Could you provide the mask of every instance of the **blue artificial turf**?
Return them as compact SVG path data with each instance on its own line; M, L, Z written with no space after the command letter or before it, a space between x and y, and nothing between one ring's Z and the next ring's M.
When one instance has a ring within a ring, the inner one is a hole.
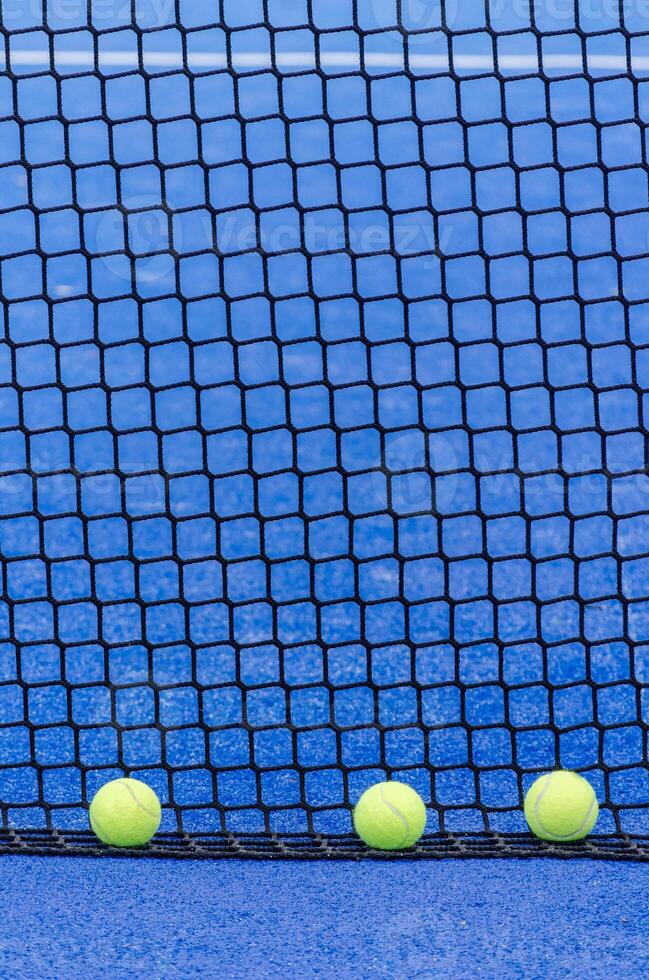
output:
M204 976L243 977L465 977L543 980L566 977L640 977L649 969L649 869L646 865L542 860L362 863L192 862L14 858L1 863L0 889L5 912L0 949L0 976L28 980L38 977L126 980L142 977L183 978Z

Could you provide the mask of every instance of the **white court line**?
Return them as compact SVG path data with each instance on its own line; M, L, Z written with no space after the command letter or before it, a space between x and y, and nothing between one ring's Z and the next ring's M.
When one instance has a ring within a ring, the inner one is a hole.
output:
M457 69L493 72L497 68L504 71L538 72L541 66L546 71L555 70L645 72L649 69L649 56L586 55L585 59L578 55L549 55L540 58L536 55L503 55L495 59L490 55L411 54L372 52L362 56L354 52L322 52L318 57L311 51L278 53L273 56L267 52L233 53L189 53L186 59L180 54L169 52L141 52L121 51L100 52L97 61L92 51L74 50L55 52L53 57L46 51L10 51L8 61L5 52L0 52L0 70L9 67L60 68L91 67L108 68L201 69L238 68L247 69L270 68L315 68L318 64L323 67L359 69L363 66L374 68L403 69L408 65L412 68L449 70L451 65Z

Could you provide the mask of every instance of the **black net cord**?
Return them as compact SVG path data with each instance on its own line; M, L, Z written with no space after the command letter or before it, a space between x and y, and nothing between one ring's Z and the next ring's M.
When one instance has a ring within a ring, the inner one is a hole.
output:
M230 858L256 860L356 860L369 859L389 861L432 859L500 858L519 859L539 858L570 859L585 858L598 860L644 862L649 860L649 842L646 838L596 835L580 842L566 843L549 843L525 834L440 834L424 836L416 846L406 851L382 851L369 849L354 834L323 838L319 835L215 835L159 834L150 845L139 848L117 848L99 845L92 832L10 831L0 837L0 856L11 855L144 858L197 860Z

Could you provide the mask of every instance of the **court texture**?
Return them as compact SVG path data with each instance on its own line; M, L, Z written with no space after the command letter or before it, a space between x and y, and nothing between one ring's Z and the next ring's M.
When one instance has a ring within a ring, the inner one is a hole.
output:
M649 6L637 0L6 0L0 4L0 843L5 926L0 937L0 975L10 977L372 976L542 978L647 974L649 827L649 477L647 471L649 400ZM522 813L523 794L540 774L561 768L578 771L591 782L600 803L599 823L585 842L553 845L532 838ZM413 785L427 806L426 835L408 854L372 854L353 833L351 810L365 788L388 777ZM163 823L151 846L126 855L100 845L88 826L88 804L104 783L127 774L148 783L162 801Z

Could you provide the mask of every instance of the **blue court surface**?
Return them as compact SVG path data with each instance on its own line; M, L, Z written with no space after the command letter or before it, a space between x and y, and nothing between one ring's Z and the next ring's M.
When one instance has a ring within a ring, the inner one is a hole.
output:
M649 179L649 18L639 4L259 0L58 4L0 4L0 845L7 850L38 831L59 851L88 827L88 801L105 782L126 774L146 780L163 801L163 831L183 836L296 835L332 842L351 831L351 808L366 787L388 776L411 783L427 804L429 834L524 833L522 793L540 773L559 767L581 771L594 785L602 810L596 833L623 842L649 833ZM647 865L585 861L185 862L9 857L0 864L7 920L0 941L0 974L13 977L266 976L634 977L647 970Z
M434 977L533 980L552 978L641 978L649 967L649 914L646 897L649 886L649 866L606 862L530 861L465 861L376 863L181 862L13 858L2 863L0 892L7 914L0 949L0 975L25 980L37 977L133 978L248 977Z

